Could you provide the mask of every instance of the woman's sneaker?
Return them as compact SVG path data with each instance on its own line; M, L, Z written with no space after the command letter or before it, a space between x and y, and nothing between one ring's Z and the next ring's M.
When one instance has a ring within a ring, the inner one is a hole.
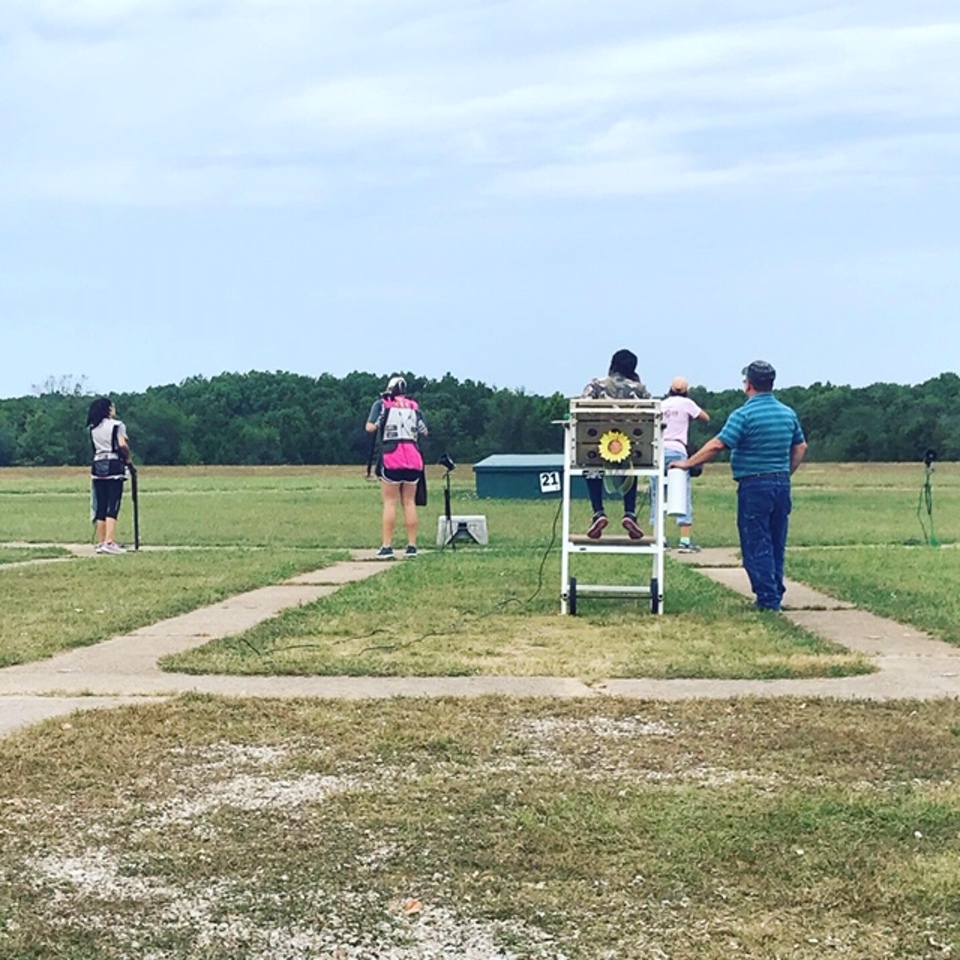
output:
M595 539L599 539L603 530L608 524L608 519L604 513L597 513L594 516L591 524L586 534L588 538Z
M392 547L388 546L381 546L374 557L379 560L390 560L394 559L394 553Z
M630 539L637 540L643 538L643 532L637 522L635 517L628 514L623 517L622 526L627 532Z
M411 558L417 556L417 547L414 545L408 545L404 552L405 557Z
M106 554L124 554L127 550L115 542L110 541L103 544L102 545L99 552Z

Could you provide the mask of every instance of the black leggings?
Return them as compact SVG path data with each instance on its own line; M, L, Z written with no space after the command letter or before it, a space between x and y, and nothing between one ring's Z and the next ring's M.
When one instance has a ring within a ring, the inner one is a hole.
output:
M602 477L587 477L585 479L594 513L604 513L604 490ZM633 477L628 489L622 492L624 513L635 516L638 491L637 477Z
M118 516L123 490L124 481L120 479L102 479L93 481L95 505L95 521L103 521L109 518L115 520Z

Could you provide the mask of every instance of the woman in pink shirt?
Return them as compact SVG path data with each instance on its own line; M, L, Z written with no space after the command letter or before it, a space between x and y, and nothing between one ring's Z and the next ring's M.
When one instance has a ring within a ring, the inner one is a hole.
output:
M402 510L407 537L405 557L414 557L417 553L416 541L418 525L416 505L416 491L424 470L423 459L418 445L420 438L427 435L427 428L417 402L406 395L407 385L403 376L394 376L389 381L383 394L373 405L367 419L366 430L370 433L379 432L382 454L377 473L381 486L383 504L382 521L382 544L376 555L378 559L389 560L394 556L392 542L398 509Z
M686 458L689 426L691 420L710 421L709 414L688 397L689 383L683 376L676 376L671 383L669 393L661 403L664 426L663 438L664 450L664 469L668 469L671 462ZM697 552L700 548L691 542L692 512L692 494L688 484L686 512L677 518L680 534L679 552ZM651 523L653 523L656 509L656 485L651 479Z

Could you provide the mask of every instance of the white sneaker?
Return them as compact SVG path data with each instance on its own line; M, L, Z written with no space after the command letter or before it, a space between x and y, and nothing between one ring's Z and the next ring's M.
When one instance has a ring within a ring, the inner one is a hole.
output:
M101 552L108 554L124 554L127 550L115 542L111 541L103 544Z

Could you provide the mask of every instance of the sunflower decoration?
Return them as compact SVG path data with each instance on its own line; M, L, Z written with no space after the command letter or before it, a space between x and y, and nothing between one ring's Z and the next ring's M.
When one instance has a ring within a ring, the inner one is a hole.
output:
M631 441L626 434L618 430L609 430L601 436L599 443L599 452L602 459L614 463L618 463L627 459L631 452Z

